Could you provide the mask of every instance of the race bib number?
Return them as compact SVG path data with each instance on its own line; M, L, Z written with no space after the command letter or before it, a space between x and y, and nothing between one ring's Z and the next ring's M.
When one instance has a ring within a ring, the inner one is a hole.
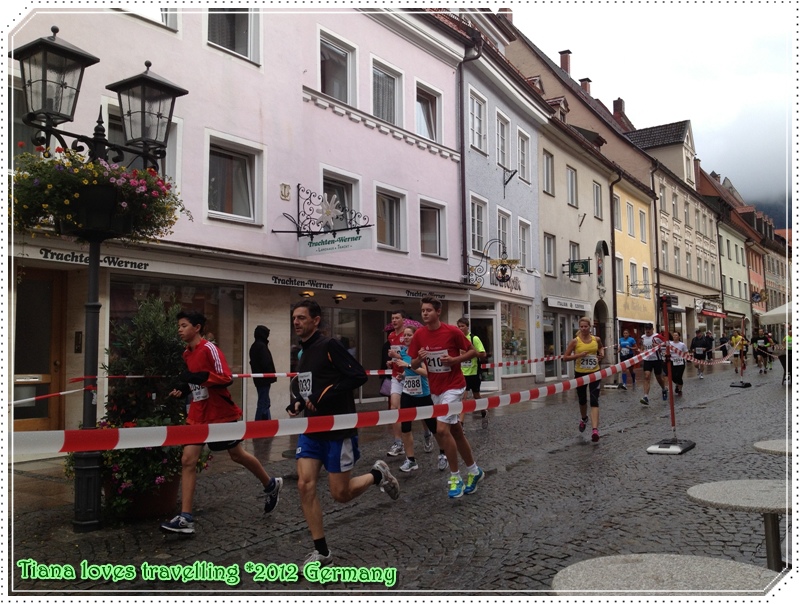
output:
M675 366L679 366L684 365L684 360L683 358L676 355L673 355L671 358L672 364Z
M578 368L583 371L595 371L598 367L598 357L595 355L588 355L578 359Z
M297 375L298 383L298 389L300 394L304 399L308 399L312 391L312 372L302 372Z
M401 345L391 345L390 348L391 351L398 354L399 355L401 351L402 347Z
M461 364L462 369L468 370L472 368L473 362L472 364L473 359L471 359L467 361L463 361Z
M420 375L410 376L406 375L403 382L403 393L413 396L418 396L423 393L422 384L422 379Z
M620 354L624 356L628 356L630 353L630 349L628 348L623 348L620 350Z
M198 402L209 399L208 389L204 386L193 384L189 384L191 391L193 401Z
M705 350L704 348L696 348L695 350L695 354L701 355L704 354Z
M427 368L430 373L447 373L451 371L451 367L443 363L442 358L448 355L446 350L440 350L442 351L429 352L426 358L426 362Z

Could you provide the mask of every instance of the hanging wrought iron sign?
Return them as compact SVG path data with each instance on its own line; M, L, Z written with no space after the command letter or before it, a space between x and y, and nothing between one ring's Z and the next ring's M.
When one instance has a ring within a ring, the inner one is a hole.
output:
M520 261L517 259L509 259L507 255L505 246L500 239L492 239L487 242L481 254L482 257L476 265L468 261L468 272L465 276L465 280L468 284L473 285L478 289L482 288L484 281L484 276L491 266L492 273L491 274L492 278L502 285L508 283L512 277L513 270ZM496 243L501 247L501 253L500 258L494 259L490 258L488 252L491 245Z
M338 233L355 230L356 234L360 234L361 229L372 227L368 216L346 205L334 193L329 197L327 193L319 194L298 183L297 188L297 217L286 213L282 215L295 225L295 230L271 230L275 233L295 233L299 239L303 237L309 237L312 242L316 236L330 236L335 239Z

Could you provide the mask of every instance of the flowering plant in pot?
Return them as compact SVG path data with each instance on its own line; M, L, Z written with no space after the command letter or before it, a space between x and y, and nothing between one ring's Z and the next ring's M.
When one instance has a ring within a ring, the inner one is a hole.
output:
M33 235L54 233L80 236L84 233L105 228L112 236L134 241L164 237L170 233L180 214L192 218L177 193L171 180L151 168L137 169L99 159L91 160L82 152L56 147L54 151L37 146L35 153L25 152L15 157L13 175L11 179L9 212L13 220L14 231ZM104 219L106 226L96 223Z
M182 356L184 345L177 336L175 317L181 306L173 303L168 309L160 298L154 296L141 302L135 314L129 319L113 323L109 363L102 367L110 377L105 416L96 424L99 429L176 425L185 423L186 401L168 396L184 367ZM170 514L176 503L181 471L181 446L107 450L102 453L105 510L118 517L139 517ZM198 473L206 468L211 457L205 449L197 465ZM67 457L66 470L68 476L74 475L74 461L71 455ZM113 376L145 376L129 378L118 378ZM147 504L141 503L146 496Z

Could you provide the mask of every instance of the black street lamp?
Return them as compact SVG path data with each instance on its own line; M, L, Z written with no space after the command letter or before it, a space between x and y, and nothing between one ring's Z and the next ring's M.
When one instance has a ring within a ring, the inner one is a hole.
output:
M56 37L59 30L53 25L50 37L38 39L12 51L9 56L20 63L26 113L22 121L35 129L32 142L49 150L51 138L55 138L63 148L69 147L78 152L87 151L89 161L99 159L108 160L109 152L113 152L112 160L119 163L127 152L158 171L158 160L165 158L170 124L176 98L189 92L150 72L150 61L145 62L146 72L106 86L118 94L126 145L111 144L106 137L102 117L98 119L92 137L56 129L59 124L73 121L75 109L85 68L97 63L99 59ZM89 243L88 292L85 307L85 325L86 347L84 362L84 393L82 430L96 429L97 413L96 377L98 373L99 319L100 312L99 287L100 246L103 241L120 235L112 229L90 228L78 234ZM101 452L95 451L75 453L75 501L73 527L76 532L87 532L100 528ZM66 144L66 138L72 139L71 145Z

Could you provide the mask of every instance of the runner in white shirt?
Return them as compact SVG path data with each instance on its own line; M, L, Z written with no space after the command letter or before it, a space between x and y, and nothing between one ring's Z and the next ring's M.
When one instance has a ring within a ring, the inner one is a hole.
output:
M645 405L649 405L650 376L654 373L657 381L662 390L662 400L667 400L668 393L665 382L662 376L663 370L663 364L661 356L660 348L664 341L660 335L653 332L653 326L651 322L645 325L645 335L641 337L640 350L651 352L643 358L643 386L644 394L639 403Z

